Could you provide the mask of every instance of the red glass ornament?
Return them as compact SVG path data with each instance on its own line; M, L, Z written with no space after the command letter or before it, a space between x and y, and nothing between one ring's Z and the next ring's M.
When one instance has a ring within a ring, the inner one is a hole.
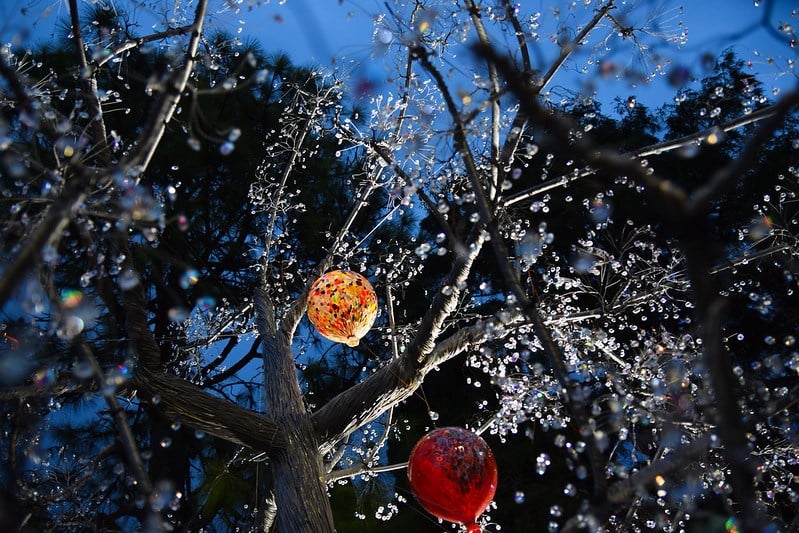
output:
M361 338L369 331L377 315L377 297L371 285L366 278L355 272L343 270L336 270L325 273L312 284L308 298L308 318L320 334L335 342L345 343L350 346L357 346Z
M493 499L497 485L497 467L492 451L484 440L478 435L465 429L456 427L446 427L431 431L416 443L411 453L408 466L408 475L413 494L422 506L430 513L445 520L465 524L469 533L476 533L483 530L475 521Z

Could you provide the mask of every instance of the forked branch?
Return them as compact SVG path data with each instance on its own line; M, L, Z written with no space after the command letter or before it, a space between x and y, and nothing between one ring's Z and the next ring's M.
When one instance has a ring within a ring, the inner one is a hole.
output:
M326 454L338 440L362 425L378 417L387 410L411 396L420 385L429 371L461 352L482 337L484 328L482 324L463 329L441 343L435 344L443 330L443 324L456 308L461 289L469 274L473 263L480 251L484 240L482 232L478 232L468 247L468 252L457 256L441 290L435 295L430 309L423 318L414 337L399 357L394 359L362 382L337 395L313 414L313 422L320 439L322 452Z

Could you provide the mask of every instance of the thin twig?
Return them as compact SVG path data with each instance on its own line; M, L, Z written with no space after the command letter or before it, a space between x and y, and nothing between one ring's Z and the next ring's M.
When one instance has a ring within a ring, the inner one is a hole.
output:
M96 78L91 74L85 51L85 47L78 12L77 0L69 0L69 8L73 35L80 68L80 78L83 96L87 102L90 114L90 126L93 133L94 141L98 147L97 155L106 167L110 164L110 151L107 141L106 130L102 107L98 94L98 86Z
M576 180L597 174L596 169L588 167L581 170L550 179L540 184L506 197L500 207L507 207L530 199L553 189L566 186ZM703 142L709 134L707 130L666 141L621 154L624 157L641 158L659 155ZM715 126L726 133L760 121L772 116L776 113L775 105L773 105Z
M386 302L388 313L390 338L392 346L392 358L395 359L399 358L396 326L392 294L391 289L391 282L386 282Z
M712 207L712 202L733 186L757 160L762 147L784 122L787 115L795 106L799 105L799 90L787 94L778 101L773 108L774 112L765 118L753 135L749 136L743 150L731 163L714 174L708 183L693 193L688 212L694 214L704 213Z
M78 342L78 348L82 357L90 364L101 387L102 394L115 421L119 435L120 441L130 467L136 480L139 489L145 497L149 497L153 491L153 487L148 475L146 474L143 461L124 410L120 405L113 392L109 391L104 385L106 377L103 371L91 350L85 342Z
M610 0L605 6L598 10L593 18L576 37L574 41L564 44L558 57L543 76L533 82L539 92L542 88L547 86L574 51L580 46L582 42L594 28L608 13L614 6L614 0Z
M491 58L486 58L489 75L490 91L491 98L489 99L491 108L490 129L491 148L490 157L492 161L498 161L500 154L500 130L501 112L498 98L492 97L498 94L500 90L498 73L495 65ZM472 0L466 0L465 5L470 14L471 19L481 45L487 47L491 46L488 34L482 22L479 9ZM500 192L499 182L500 168L497 164L491 166L487 194L490 201L495 202Z
M170 37L182 35L192 31L194 24L169 29L142 37L134 38L130 38L124 41L105 53L99 61L89 65L91 75L93 70L103 66L107 63L112 60L120 54L128 50L139 47L145 44Z
M403 462L390 465L372 467L365 465L359 465L334 471L328 476L327 481L332 482L342 479L350 478L365 474L376 474L404 469L408 467L408 462Z

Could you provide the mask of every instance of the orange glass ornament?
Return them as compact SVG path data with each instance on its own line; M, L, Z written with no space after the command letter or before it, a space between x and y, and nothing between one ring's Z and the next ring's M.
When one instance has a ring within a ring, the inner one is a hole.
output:
M412 491L418 502L430 513L444 520L465 524L468 533L477 533L483 531L476 520L493 499L497 487L498 473L495 459L489 445L477 434L462 428L446 427L433 430L419 440L412 450L408 465L408 475Z
M377 298L373 288L365 277L355 272L344 270L335 270L326 273L312 284L308 299L308 317L318 332L325 337L335 342L341 342L353 347L358 345L360 340L369 330L373 324L377 314Z

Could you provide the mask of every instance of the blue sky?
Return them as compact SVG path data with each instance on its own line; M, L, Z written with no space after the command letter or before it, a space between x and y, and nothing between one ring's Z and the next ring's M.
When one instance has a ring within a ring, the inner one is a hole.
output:
M259 40L266 51L285 50L296 63L342 68L353 73L355 82L365 77L378 86L388 76L391 63L374 54L373 21L376 14L385 11L384 2L376 0L295 0L263 2L245 0L238 15L226 10L221 0L212 0L213 26ZM675 32L677 20L682 21L688 30L688 45L679 53L663 52L677 59L699 77L704 74L700 64L702 54L718 55L725 47L733 46L741 58L751 63L769 91L773 86L783 89L797 83L795 74L787 74L789 60L798 60L799 47L792 49L756 23L762 18L768 3L772 4L771 26L776 27L786 22L799 30L799 19L790 11L799 9L797 0L686 0L682 3L670 0L651 0L640 2L643 7L631 20L642 23L652 16ZM22 35L22 41L49 39L56 20L65 18L68 13L66 0L3 0L0 5L0 41L7 42L15 35ZM637 100L653 107L672 98L674 90L663 81L641 86L632 86L627 80L601 80L595 87L600 101L609 102L616 96L626 97L635 93ZM540 11L542 15L542 35L552 31L544 26L555 5L567 5L565 0L521 0L523 13ZM589 77L569 73L568 69L559 77L561 85L572 88ZM554 57L558 49L545 41L539 48L545 58ZM622 14L631 0L617 0L615 14ZM585 9L575 22L584 24L591 15ZM159 0L149 5L173 6L173 1ZM19 31L35 24L33 34ZM115 0L118 6L126 5L125 0ZM91 3L85 1L80 3L85 10ZM181 3L191 10L189 2ZM630 53L629 47L620 54ZM682 15L677 9L682 4Z
M311 0L288 0L283 6L276 1L256 8L242 17L246 20L245 31L250 34L254 27L265 43L271 42L290 51L294 57L327 65L332 57L359 57L370 52L373 14L382 11L382 2L367 0L363 1ZM717 49L754 23L762 15L764 7L754 7L754 0L688 0L683 3L659 0L650 2L654 10L661 6L665 10L678 5L683 6L690 37L688 49L693 52ZM743 38L735 39L741 51L750 52L758 50L764 53L788 55L784 47L762 29L757 29ZM769 0L775 4L773 23L792 22L799 28L799 20L790 18L791 8L799 9L799 4L793 0ZM545 5L557 2L521 1L525 12L528 5L535 6L531 11L546 11Z
M714 57L731 45L743 60L753 62L753 71L757 72L768 90L775 86L783 90L798 83L796 77L784 72L790 69L787 61L799 59L799 47L792 49L782 40L758 24L764 15L766 1L773 3L770 21L773 28L787 22L799 31L799 20L791 11L799 9L799 3L794 0L761 0L761 6L755 6L755 0L688 0L684 2L653 0L644 4L643 13L636 20L644 21L648 15L660 14L662 22L677 31L676 21L681 20L688 29L688 45L672 55L691 69L698 77L702 77L701 57L707 53ZM335 60L339 66L353 61L371 77L378 79L384 76L384 65L373 57L373 14L382 11L383 2L371 0L352 1L320 0L288 0L284 6L274 2L256 9L246 17L245 33L250 33L255 28L266 49L283 48L297 61L329 65ZM607 80L596 87L600 101L607 102L617 95L637 94L638 100L654 106L672 98L674 90L663 81L644 86L631 86L627 81ZM540 0L527 0L519 2L525 12L541 11L545 18L550 5L566 3ZM546 57L553 57L558 51L553 47L547 49L545 42L542 50ZM683 9L682 16L676 8L681 5ZM624 0L617 0L617 5L624 5Z

